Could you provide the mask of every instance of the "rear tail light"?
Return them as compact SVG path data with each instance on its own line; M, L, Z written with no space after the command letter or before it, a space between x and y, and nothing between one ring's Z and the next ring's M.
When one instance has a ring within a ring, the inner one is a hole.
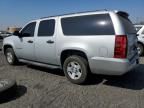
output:
M123 59L127 57L127 36L125 35L117 35L115 39L115 47L114 54L114 58L122 58Z

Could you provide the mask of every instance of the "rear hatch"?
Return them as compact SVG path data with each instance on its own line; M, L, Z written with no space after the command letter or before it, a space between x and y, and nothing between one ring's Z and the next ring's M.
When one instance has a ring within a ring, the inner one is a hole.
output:
M132 23L129 19L128 17L129 15L127 13L123 12L119 12L117 13L123 25L125 31L125 35L127 36L128 43L127 46L127 57L130 61L134 61L132 60L136 57L134 56L138 56L137 47L137 39L138 41L136 34L136 30Z

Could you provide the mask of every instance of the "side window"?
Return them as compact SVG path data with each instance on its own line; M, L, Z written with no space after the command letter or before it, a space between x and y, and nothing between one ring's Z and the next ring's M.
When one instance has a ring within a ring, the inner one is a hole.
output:
M63 18L61 19L62 27L64 35L71 36L71 35L74 36L95 35L113 35L115 34L113 25L110 17L109 14L99 14L97 15L93 15L79 16L73 17Z
M49 20L45 20L40 22L38 31L38 35L39 37L44 36L53 36L54 35L55 25L55 20L53 19Z
M36 26L36 22L31 22L33 23L30 23L24 27L22 31L21 32L22 37L23 36L30 37L34 36L35 26Z

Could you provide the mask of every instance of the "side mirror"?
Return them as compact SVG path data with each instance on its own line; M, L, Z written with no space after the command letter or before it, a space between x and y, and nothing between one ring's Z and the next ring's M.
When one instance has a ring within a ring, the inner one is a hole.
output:
M13 35L17 36L21 36L20 35L19 31L15 31L13 34Z

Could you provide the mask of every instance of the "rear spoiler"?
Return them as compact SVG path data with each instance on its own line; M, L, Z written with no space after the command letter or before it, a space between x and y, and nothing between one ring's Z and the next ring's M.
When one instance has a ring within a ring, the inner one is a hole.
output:
M127 19L128 19L129 15L127 12L121 11L115 11L116 13L117 14Z

